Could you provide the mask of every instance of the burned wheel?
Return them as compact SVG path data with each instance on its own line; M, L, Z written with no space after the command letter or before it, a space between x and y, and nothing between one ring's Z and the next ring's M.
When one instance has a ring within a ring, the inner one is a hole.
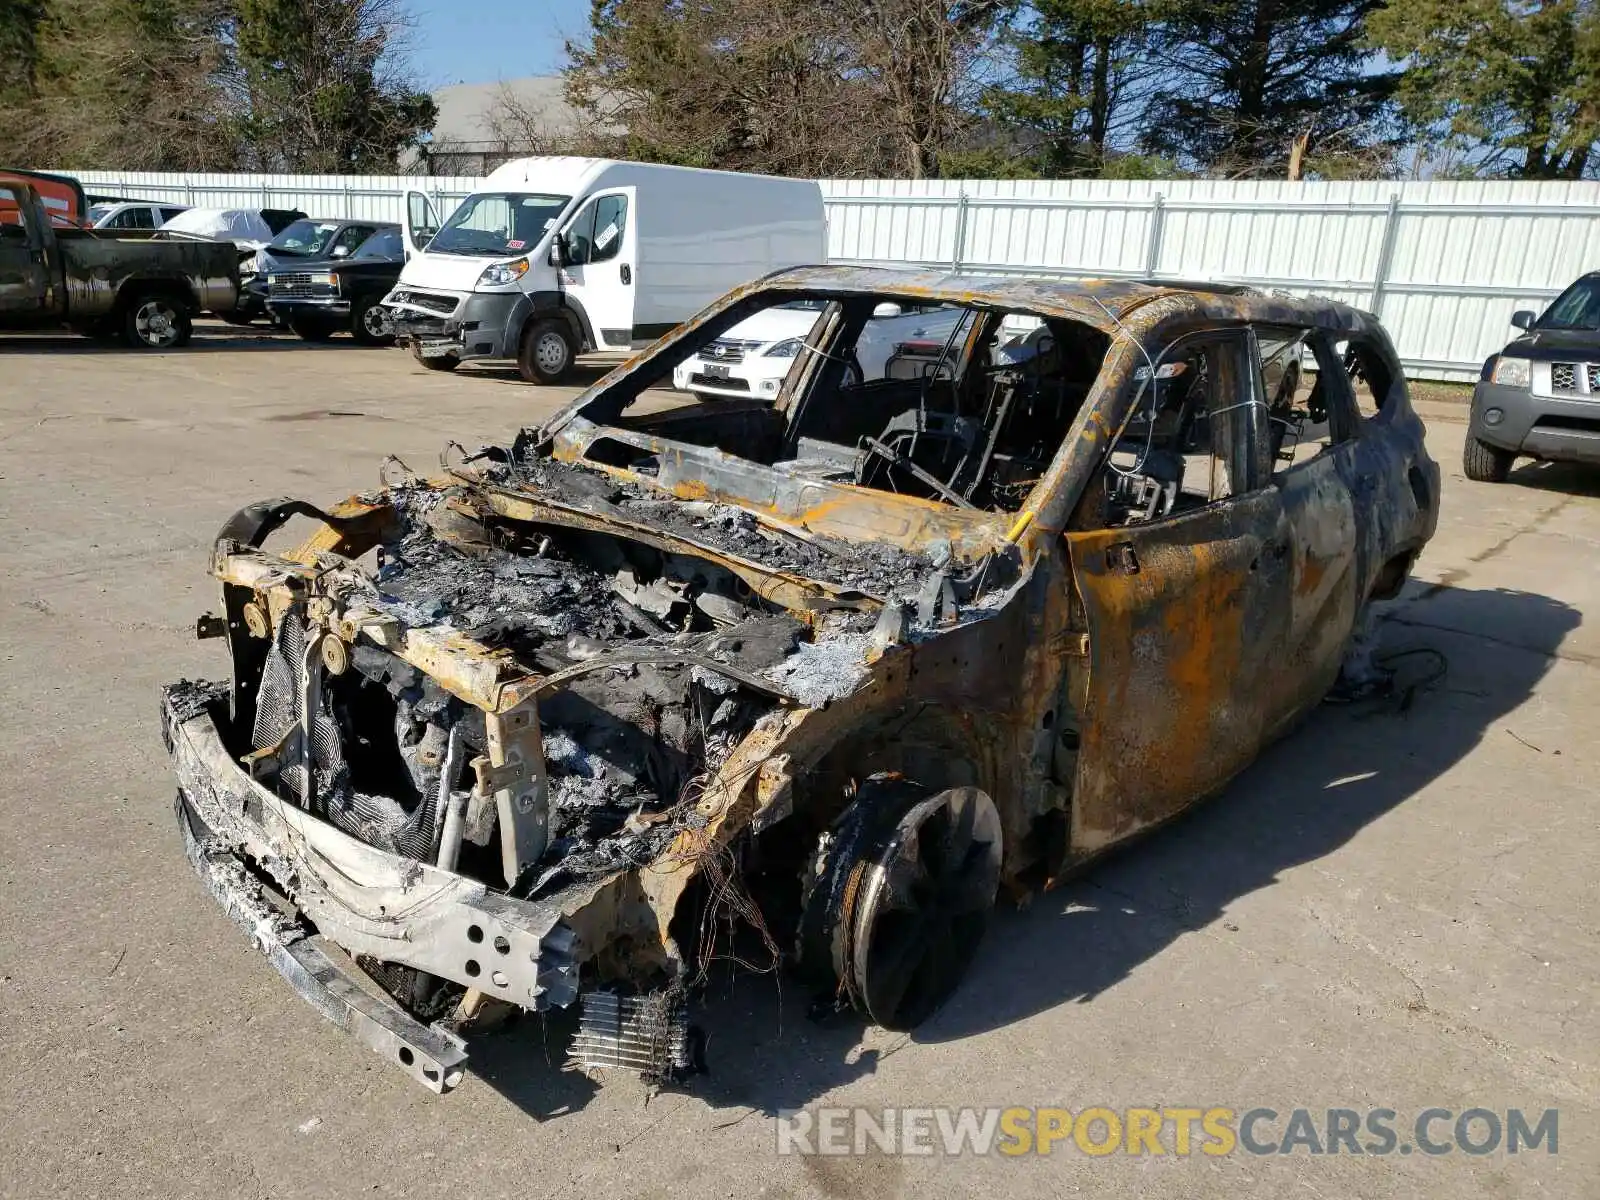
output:
M852 973L857 1000L876 1024L895 1031L914 1028L932 1014L958 986L985 931L1000 879L1002 838L998 814L989 796L973 787L946 790L914 807L900 822L867 875L855 906Z
M951 788L930 796L909 781L877 776L867 782L825 841L801 922L801 966L833 982L839 999L850 1001L880 1026L898 1031L914 1028L934 1013L957 988L981 941L999 884L1004 842L998 812L988 795L974 787Z

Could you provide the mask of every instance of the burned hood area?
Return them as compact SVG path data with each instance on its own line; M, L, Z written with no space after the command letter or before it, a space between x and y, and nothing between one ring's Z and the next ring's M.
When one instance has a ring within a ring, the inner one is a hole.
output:
M760 718L785 708L827 706L860 686L883 608L914 608L920 583L936 571L928 557L881 545L821 545L766 526L737 506L672 499L587 469L542 458L485 472L484 482L404 486L364 500L392 505L395 518L376 551L365 599L410 627L446 627L515 662L513 669L560 682L538 702L549 797L549 847L532 874L513 886L537 897L569 877L641 865L660 853L681 826L683 811ZM352 779L399 794L391 828L440 827L443 818L432 810L449 729L459 724L467 758L486 752L481 714L452 698L426 675L378 649L355 647L351 689L338 707L343 744L378 745L353 734L372 718L355 710L392 706L403 772L351 770ZM651 545L617 533L506 520L483 501L485 487L529 493L596 517L642 523L682 541L682 550ZM704 546L748 564L827 585L798 613L760 596L760 585L692 549ZM468 823L466 854L493 845L493 829ZM422 856L438 849L380 833L378 842ZM332 822L370 840L373 828L330 808Z

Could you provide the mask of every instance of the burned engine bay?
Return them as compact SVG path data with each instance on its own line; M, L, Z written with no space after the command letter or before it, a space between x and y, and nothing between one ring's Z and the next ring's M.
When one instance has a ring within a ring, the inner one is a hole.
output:
M678 830L670 812L717 770L759 717L784 701L817 708L850 693L863 677L876 614L864 605L816 612L809 623L757 595L745 580L713 562L597 532L478 519L467 489L417 487L391 493L399 528L377 548L371 600L410 627L448 626L541 676L572 675L537 704L548 786L549 843L533 878L516 881L533 898L565 878L640 865L658 854ZM364 839L422 859L437 856L445 815L436 809L453 730L461 746L450 791L463 787L465 763L487 751L482 714L383 651L357 645L347 686L334 685L331 704L343 745L371 749L322 789L330 822ZM578 468L549 463L540 472L547 487L557 475L582 497L755 561L806 571L861 595L884 594L932 569L927 559L878 546L863 548L828 573L823 552L762 529L750 512L730 506L649 498ZM392 701L399 763L378 753L382 732L364 732L381 691ZM495 845L494 813L468 809L462 853ZM261 727L258 709L257 746L282 733ZM630 661L584 671L619 654Z

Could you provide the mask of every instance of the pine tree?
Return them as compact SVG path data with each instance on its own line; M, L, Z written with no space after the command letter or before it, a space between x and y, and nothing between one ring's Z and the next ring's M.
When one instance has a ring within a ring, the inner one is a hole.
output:
M1146 113L1141 141L1146 149L1207 173L1230 177L1283 177L1293 157L1320 159L1330 168L1369 172L1385 170L1395 145L1392 98L1397 73L1379 69L1364 41L1367 18L1383 0L1250 0L1231 4L1186 0L1161 25L1157 52L1165 63L1166 76Z
M1600 136L1600 15L1587 0L1529 0L1391 0L1387 10L1372 17L1372 37L1390 56L1407 64L1398 93L1408 114L1427 133L1431 151L1447 164L1476 173L1505 174L1532 179L1579 179L1600 163L1593 151Z
M984 105L995 122L1009 133L1023 156L1043 175L1053 177L1091 176L1103 174L1119 127L1131 123L1142 110L1145 89L1158 67L1150 54L1152 29L1162 9L1157 0L1034 0L1029 13L1008 39L1016 55L1012 79L987 91Z

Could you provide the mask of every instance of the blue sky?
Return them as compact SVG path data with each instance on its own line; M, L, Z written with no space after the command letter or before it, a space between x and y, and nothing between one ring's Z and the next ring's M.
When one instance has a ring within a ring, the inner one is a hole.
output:
M410 50L411 64L421 83L429 89L456 83L490 82L557 71L563 59L563 39L584 34L588 26L590 0L409 0L406 5L414 21Z

